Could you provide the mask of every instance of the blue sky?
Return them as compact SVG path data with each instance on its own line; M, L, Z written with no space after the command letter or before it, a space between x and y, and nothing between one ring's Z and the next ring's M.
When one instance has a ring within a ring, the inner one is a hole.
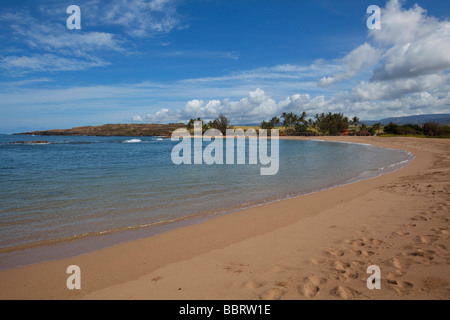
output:
M256 123L287 111L299 112L306 111L311 116L319 112L339 112L369 120L390 116L450 112L450 2L446 0L409 1L345 0L294 1L290 0L229 0L225 1L205 0L40 0L2 0L0 6L0 133L5 133L111 123L181 122L199 116L208 121L223 112L236 124ZM368 30L366 9L370 4L382 7L381 30ZM68 30L66 8L77 4L81 10L81 30Z

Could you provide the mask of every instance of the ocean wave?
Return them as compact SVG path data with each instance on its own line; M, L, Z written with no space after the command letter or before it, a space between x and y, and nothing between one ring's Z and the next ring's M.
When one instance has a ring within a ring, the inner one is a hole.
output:
M346 144L357 145L366 146L370 146L372 147L373 145L366 143L351 142L343 141L331 141L329 142L337 143Z
M310 139L309 141L319 142L332 143L348 144L353 145L369 146L373 146L373 145L366 143L351 142L345 141L334 141L330 140L314 139Z
M129 139L131 140L126 140L122 142L124 143L139 143L143 141L139 139Z

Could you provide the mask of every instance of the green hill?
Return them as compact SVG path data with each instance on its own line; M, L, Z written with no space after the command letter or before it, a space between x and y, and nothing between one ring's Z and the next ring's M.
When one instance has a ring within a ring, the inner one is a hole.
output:
M77 127L70 129L59 129L43 131L35 131L15 134L18 135L28 135L51 136L125 136L134 137L157 136L170 136L174 130L185 127L185 124L108 124L100 126L93 126Z

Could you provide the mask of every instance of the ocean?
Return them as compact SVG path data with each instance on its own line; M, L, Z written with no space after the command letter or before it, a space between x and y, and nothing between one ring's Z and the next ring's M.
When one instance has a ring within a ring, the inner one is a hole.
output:
M260 176L260 165L176 165L171 162L171 151L178 142L156 137L70 137L66 136L40 137L0 135L0 269L37 262L59 256L28 254L32 248L45 248L49 245L65 243L69 240L90 239L90 245L76 253L97 248L93 243L103 243L98 247L111 245L135 237L146 236L245 208L301 195L377 176L407 165L413 156L403 151L384 149L363 144L335 143L320 141L303 141L279 140L280 161L278 174L271 176ZM12 144L13 141L47 140L47 144ZM115 235L123 233L123 237L111 236L109 241L103 241L106 235Z

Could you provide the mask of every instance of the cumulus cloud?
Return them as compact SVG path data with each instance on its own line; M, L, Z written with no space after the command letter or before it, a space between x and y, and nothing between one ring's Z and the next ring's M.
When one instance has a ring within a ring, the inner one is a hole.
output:
M372 80L379 81L403 78L414 77L441 72L450 69L450 21L440 21L433 17L427 16L426 11L417 5L407 11L401 7L401 3L397 0L391 0L387 5L383 13L383 24L380 32L371 31L370 34L376 43L381 46L384 45L388 48L383 55L382 60L382 65L374 71Z
M246 97L236 101L225 99L221 101L217 100L211 100L207 102L200 100L190 100L182 109L174 110L162 109L154 114L150 114L145 117L145 121L162 122L166 122L167 120L184 122L192 118L196 118L200 117L207 122L214 119L220 114L224 114L235 123L254 123L279 115L284 112L293 112L298 113L306 111L312 116L315 111L328 109L328 103L323 96L312 98L307 94L297 94L290 96L283 100L277 101L268 95L264 90L257 89L248 93Z
M408 94L426 92L438 91L449 82L450 78L448 75L440 74L435 74L431 75L425 75L412 78L398 79L393 79L388 81L366 82L362 82L352 90L352 95L355 100L377 100L396 99Z
M371 66L378 62L379 58L379 51L371 46L369 43L365 43L345 56L341 61L345 68L345 73L338 74L334 76L328 77L324 77L320 80L319 85L324 86L330 85L340 81L352 78L362 69L366 66Z
M191 100L181 109L170 110L166 108L145 117L144 121L160 123L169 122L186 122L190 119L200 117L206 121L212 120L221 113L228 117L233 124L254 124L280 115L284 112L293 112L298 114L304 111L312 118L318 113L341 112L349 116L357 115L361 118L368 119L374 119L374 115L378 117L383 116L400 116L427 113L438 113L448 109L450 105L450 89L448 76L429 75L418 78L405 80L398 80L394 82L381 82L373 83L363 82L350 92L342 92L331 97L327 97L323 95L312 97L308 94L294 94L278 101L259 88L251 92L244 98L233 101L229 99L204 101L200 100Z
M370 81L375 82L418 77L425 75L434 75L449 69L450 63L450 21L440 21L433 17L428 16L426 10L417 5L407 10L403 8L400 0L390 0L382 11L382 30L370 30L369 34L374 43L370 44L366 43L351 52L339 62L345 67L346 72L332 76L324 77L319 81L319 85L324 86L348 79L356 75L365 64L371 66L379 64L374 70ZM416 86L419 91L421 86ZM404 89L399 87L400 92ZM377 84L373 86L381 86Z
M449 94L450 84L450 22L446 20L441 20L428 15L427 11L417 5L409 9L403 8L400 0L389 0L382 12L381 30L369 30L369 42L359 47L337 62L344 67L345 72L323 77L319 82L319 86L325 86L354 77L367 65L372 67L371 75L346 92L342 92L327 100L326 105L332 104L340 110L358 113L362 117L372 118L376 115L395 115L399 116L411 114L442 112L448 111L450 106Z

